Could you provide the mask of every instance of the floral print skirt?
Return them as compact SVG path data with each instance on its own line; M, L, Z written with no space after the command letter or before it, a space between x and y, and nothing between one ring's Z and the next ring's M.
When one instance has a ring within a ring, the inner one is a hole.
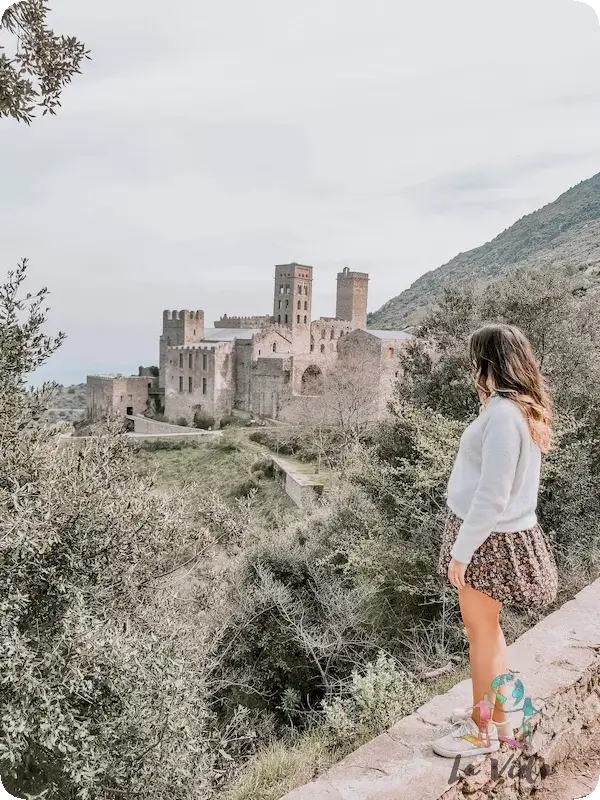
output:
M486 594L503 604L525 608L532 607L541 608L553 602L557 595L558 585L557 567L552 548L539 524L528 530L512 533L493 533L475 552L465 574L465 581L477 590ZM461 520L450 511L443 534L438 567L439 573L446 578L451 557L450 553L459 532Z

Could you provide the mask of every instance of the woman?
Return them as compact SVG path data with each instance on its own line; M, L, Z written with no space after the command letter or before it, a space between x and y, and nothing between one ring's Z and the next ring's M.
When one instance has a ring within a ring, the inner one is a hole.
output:
M469 640L473 695L473 708L453 714L454 730L433 743L434 752L455 759L499 750L499 735L511 735L514 726L502 709L502 686L498 686L498 677L510 678L505 640L499 624L500 611L504 604L524 608L545 606L556 598L558 580L556 563L536 516L542 454L548 451L551 433L551 403L529 342L519 329L506 325L486 325L471 336L469 347L482 412L463 434L447 491L449 512L440 555L439 570L458 591L461 615Z

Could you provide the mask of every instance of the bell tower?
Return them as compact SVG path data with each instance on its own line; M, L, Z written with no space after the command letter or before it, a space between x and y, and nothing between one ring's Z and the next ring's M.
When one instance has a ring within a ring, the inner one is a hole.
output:
M277 265L275 269L274 297L273 316L276 324L282 325L291 329L292 337L292 348L295 353L309 352L310 346L310 325L312 317L312 267L294 263L284 265Z

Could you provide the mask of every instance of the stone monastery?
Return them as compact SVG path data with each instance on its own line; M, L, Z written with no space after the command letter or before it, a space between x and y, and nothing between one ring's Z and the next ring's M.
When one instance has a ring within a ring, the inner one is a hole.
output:
M346 268L337 275L336 316L312 320L313 267L293 263L276 266L275 273L272 314L247 318L223 316L210 328L205 327L204 312L199 310L164 311L159 347L159 367L140 368L138 376L88 376L88 419L93 420L114 414L129 416L144 414L151 408L162 411L166 419L191 425L199 413L217 421L235 411L278 420L296 396L321 394L325 376L340 359L351 359L357 369L369 369L379 384L380 407L384 408L399 371L398 356L401 348L414 337L408 332L367 330L368 274Z

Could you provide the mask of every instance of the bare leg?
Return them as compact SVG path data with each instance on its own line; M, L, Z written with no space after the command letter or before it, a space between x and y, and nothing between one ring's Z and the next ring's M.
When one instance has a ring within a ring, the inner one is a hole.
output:
M505 722L507 718L499 703L496 702L495 694L491 687L494 680L507 672L507 660L506 643L499 622L501 603L467 584L459 593L460 610L470 643L470 662L473 690L473 706L483 700L486 694L495 706L493 718L496 723ZM472 714L474 721L479 725L479 710L476 706Z

